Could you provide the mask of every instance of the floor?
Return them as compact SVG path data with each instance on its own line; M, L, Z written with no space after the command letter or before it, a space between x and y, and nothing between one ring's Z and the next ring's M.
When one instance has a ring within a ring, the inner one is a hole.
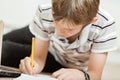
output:
M120 50L119 49L113 52L109 53L108 58L106 64L104 68L102 79L103 80L120 80L120 53L119 55Z
M115 64L107 63L104 69L103 76L102 75L102 80L120 80L120 64Z

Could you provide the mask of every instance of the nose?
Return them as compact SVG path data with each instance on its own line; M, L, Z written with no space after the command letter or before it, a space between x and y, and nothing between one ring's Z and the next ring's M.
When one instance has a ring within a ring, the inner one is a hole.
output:
M59 36L64 37L65 36L67 32L64 30L60 30L57 32Z

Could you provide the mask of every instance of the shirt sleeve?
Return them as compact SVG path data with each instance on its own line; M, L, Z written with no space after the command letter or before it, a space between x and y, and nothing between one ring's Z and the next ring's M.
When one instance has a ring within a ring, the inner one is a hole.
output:
M96 38L93 39L93 43L91 51L95 53L99 53L112 51L117 49L116 43L117 37L117 35L115 27L115 21L113 20L106 22L103 27L98 26L97 30L98 28L99 30L98 31L98 35L94 37Z
M42 40L48 41L53 33L54 33L53 21L52 17L51 6L49 5L43 6L43 7L39 5L33 20L29 26L29 28L32 34L36 36L34 37L36 37Z

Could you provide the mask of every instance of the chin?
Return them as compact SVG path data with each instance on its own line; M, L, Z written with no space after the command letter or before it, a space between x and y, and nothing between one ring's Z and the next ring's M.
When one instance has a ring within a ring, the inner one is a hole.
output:
M57 34L61 37L68 38L72 36L74 36L69 34L70 35L61 34Z

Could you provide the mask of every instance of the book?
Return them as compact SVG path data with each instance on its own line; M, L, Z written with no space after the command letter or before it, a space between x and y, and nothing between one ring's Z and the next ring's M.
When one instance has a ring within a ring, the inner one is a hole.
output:
M19 77L21 74L21 72L17 69L10 67L0 65L0 77L2 77L11 78L9 77L14 78Z

